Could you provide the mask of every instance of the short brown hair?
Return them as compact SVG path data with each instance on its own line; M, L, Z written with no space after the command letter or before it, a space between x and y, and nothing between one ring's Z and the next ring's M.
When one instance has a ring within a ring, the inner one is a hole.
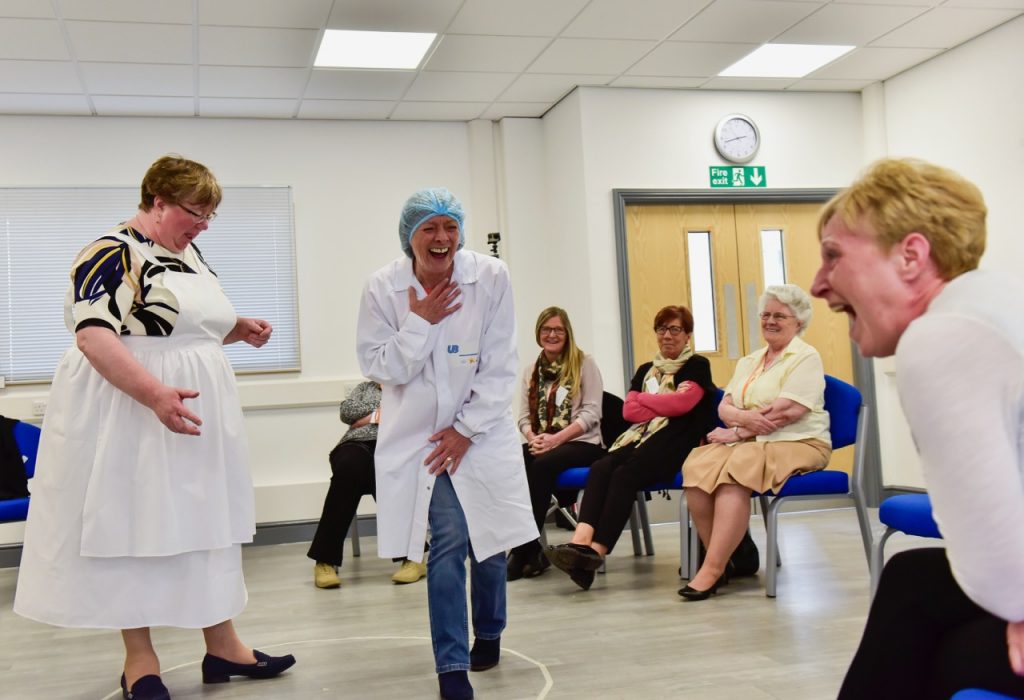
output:
M678 319L685 333L690 334L693 332L694 324L692 313L687 307L680 305L668 305L659 310L654 319L654 328L665 325L672 320Z
M924 236L931 246L931 257L943 279L948 280L977 267L985 250L987 209L980 191L975 185L950 170L916 159L883 159L873 164L859 179L828 202L819 214L818 233L820 239L824 226L836 215L849 228L855 227L862 218L874 229L879 246L886 252L910 233L917 232Z
M205 166L199 163L171 153L155 161L148 169L142 181L140 209L147 212L152 208L156 195L173 204L185 202L201 207L216 209L222 198L222 190L212 172Z

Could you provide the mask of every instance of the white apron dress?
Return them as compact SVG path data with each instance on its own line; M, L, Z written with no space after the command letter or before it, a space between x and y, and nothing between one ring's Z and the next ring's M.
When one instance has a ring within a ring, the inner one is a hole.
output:
M427 438L450 425L473 440L451 481L466 518L473 553L478 561L538 537L530 500L520 442L510 407L517 385L517 363L513 301L507 267L494 258L463 250L456 253L452 278L459 285L461 308L434 326L409 310L408 289L413 286L421 299L427 293L413 274L412 261L402 257L372 274L363 293L357 335L357 352L364 375L382 384L381 421L375 455L377 495L378 553L381 557L404 557L421 562L434 481L423 462L434 446Z
M242 575L240 543L251 541L254 530L254 504L241 409L230 364L223 352L222 340L235 324L236 315L213 273L202 263L196 273L165 271L159 281L178 299L178 314L170 336L122 336L122 341L145 368L166 385L200 391L199 397L184 402L203 422L200 437L173 434L145 407L104 380L75 346L66 351L55 374L39 449L14 610L25 617L60 626L126 629L151 626L206 627L232 618L242 611L248 598ZM155 263L153 247L138 244L129 235L115 234Z

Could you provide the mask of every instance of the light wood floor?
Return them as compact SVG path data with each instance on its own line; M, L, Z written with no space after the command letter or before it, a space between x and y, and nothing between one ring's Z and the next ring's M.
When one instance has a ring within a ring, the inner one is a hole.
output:
M488 672L470 674L478 698L692 698L702 700L762 699L817 700L834 697L861 633L868 605L867 568L853 510L783 515L781 521L783 566L776 600L765 598L761 577L736 580L707 602L687 603L677 596L678 526L655 526L655 557L633 557L627 532L590 591L582 591L554 568L539 578L509 583L509 625L504 634L501 665ZM340 590L319 590L312 585L312 563L305 558L305 543L246 548L244 561L250 596L248 609L236 622L245 642L270 653L294 652L298 665L278 679L260 682L237 679L226 685L202 686L198 664L204 651L199 632L163 628L153 632L173 698L437 698L428 628L425 581L400 587L390 583L393 563L376 558L374 538L363 538L363 557L353 558L347 545ZM0 569L0 699L73 698L94 699L117 697L122 651L118 632L53 628L19 618L11 612L17 569ZM894 537L887 549L890 553L925 542ZM754 521L753 533L763 554L763 526ZM550 542L567 541L568 532L551 529Z

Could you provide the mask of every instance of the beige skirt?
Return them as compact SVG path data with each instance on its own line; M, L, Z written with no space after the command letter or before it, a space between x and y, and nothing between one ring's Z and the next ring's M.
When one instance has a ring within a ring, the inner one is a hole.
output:
M828 463L831 453L831 446L816 438L798 441L761 442L750 440L733 444L716 443L693 449L682 467L684 487L695 487L711 494L720 484L736 484L760 493L771 491L777 492L792 475L822 470Z

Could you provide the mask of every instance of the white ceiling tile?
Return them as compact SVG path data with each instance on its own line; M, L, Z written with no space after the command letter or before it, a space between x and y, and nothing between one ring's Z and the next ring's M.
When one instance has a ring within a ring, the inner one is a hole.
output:
M72 62L0 60L0 92L19 92L76 93L81 92L82 87Z
M776 1L772 0L718 0L705 9L671 37L673 41L682 40L708 42L740 42L761 44L770 40L816 10L822 3Z
M127 95L193 96L194 92L194 82L193 67L186 65L121 63L98 63L80 62L79 66L83 74L87 90L93 94Z
M556 40L537 59L529 68L530 73L589 74L619 74L656 46L656 42L650 41L583 39L560 38Z
M871 46L951 48L1008 20L1020 13L1015 10L1000 10L953 8L941 7L933 9L871 43Z
M0 59L70 60L68 51L57 20L29 19L0 19Z
M875 5L891 5L895 4L908 6L929 7L936 6L942 4L944 0L855 0L848 0L848 4Z
M99 116L193 116L195 108L194 99L185 97L155 97L94 95L92 99Z
M535 118L542 116L552 105L546 102L498 102L493 104L479 116L483 119L496 120L508 117Z
M5 93L0 93L0 114L31 114L64 115L90 115L91 111L84 95L19 94Z
M401 120L431 120L454 121L468 121L478 118L482 111L490 105L486 102L469 102L465 103L449 102L401 102L395 109L390 118Z
M419 0L412 2L408 0L335 0L328 22L328 28L339 29L420 32L432 32L439 33L446 30L464 0Z
M294 115L297 103L295 99L243 99L221 98L201 98L199 102L199 116L208 117L265 118L290 118Z
M505 73L428 72L423 70L417 77L403 99L415 101L492 101L507 87L517 74Z
M812 91L814 92L823 91L859 92L875 81L869 80L825 80L801 79L787 88L787 91Z
M707 81L708 77L669 77L647 76L637 76L625 75L611 82L611 87L653 88L667 88L680 89L695 88Z
M199 23L205 25L251 26L291 28L304 28L319 29L325 25L332 4L331 0L199 0Z
M69 21L65 23L76 58L81 61L148 63L191 63L193 56L192 27L185 25L129 23L116 22Z
M331 98L347 100L396 100L400 98L416 76L415 71L371 71L328 69L314 69L304 94L304 98Z
M848 45L862 46L899 26L925 11L925 7L913 7L881 5L828 4L776 38L774 43L798 43Z
M860 48L805 77L816 79L863 80L883 80L941 53L939 49L903 48Z
M697 43L665 42L629 69L628 75L667 76L687 76L691 77L714 76L758 47L754 44Z
M990 9L1017 9L1024 10L1024 0L946 0L944 7L960 7Z
M52 3L39 0L5 0L0 8L0 14L4 17L39 18L53 18L57 15L54 14Z
M199 95L203 97L290 98L294 100L300 96L305 88L309 73L307 68L240 67L201 66L199 70Z
M545 38L523 37L514 37L445 35L424 66L425 70L448 70L494 72L522 72L551 41Z
M631 0L627 3L620 0L592 0L561 35L566 37L624 39L664 39L690 19L707 4L709 0Z
M357 100L334 100L304 99L301 104L298 117L304 119L368 119L379 120L386 119L395 105L393 101Z
M60 0L60 10L62 18L72 20L100 20L130 22L191 24L193 19L192 0Z
M467 0L447 31L460 34L535 36L556 36L586 4L586 0L500 0Z
M610 75L570 75L548 74L526 74L517 78L500 97L503 102L546 102L550 104L563 96L579 85L596 85L603 86L608 84L614 76Z
M793 84L794 78L766 78L744 77L715 77L702 84L701 89L730 90L781 90Z
M319 32L315 30L294 29L212 27L204 26L199 28L199 63L206 65L231 65L305 67L312 63Z

